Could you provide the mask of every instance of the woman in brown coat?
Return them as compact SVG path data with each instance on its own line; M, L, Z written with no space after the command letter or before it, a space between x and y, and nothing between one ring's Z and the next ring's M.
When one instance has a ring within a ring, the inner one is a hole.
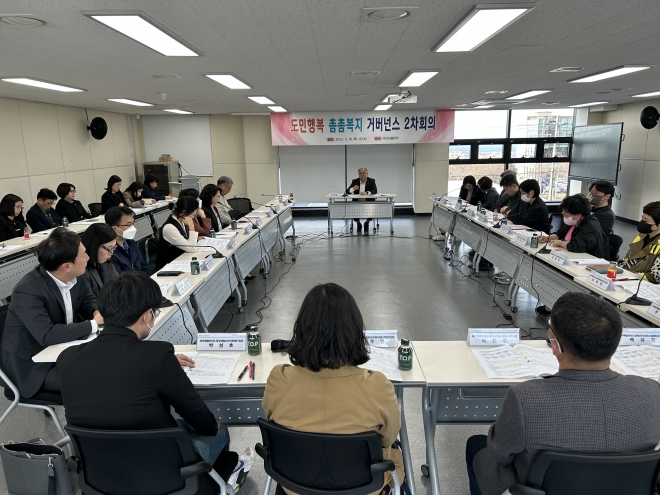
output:
M293 328L293 336L288 352L293 365L279 365L272 370L267 383L262 404L268 419L282 426L300 431L320 433L345 434L375 431L380 435L383 449L383 458L394 461L399 479L403 482L404 469L401 451L392 447L400 428L400 411L393 385L382 373L357 368L369 360L362 316L353 297L343 288L334 283L315 286L305 297ZM391 484L391 476L386 472L385 484Z

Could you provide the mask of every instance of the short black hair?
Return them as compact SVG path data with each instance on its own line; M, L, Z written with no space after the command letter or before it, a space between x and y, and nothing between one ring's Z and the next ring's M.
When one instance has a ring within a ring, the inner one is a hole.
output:
M490 189L493 185L493 182L491 178L487 176L483 176L485 177L480 178L478 182L480 190L486 191Z
M179 197L186 196L193 197L191 198L198 199L199 197L199 192L197 189L193 188L188 188L181 190L179 193Z
M14 216L15 212L14 208L16 202L24 202L19 196L12 194L6 194L0 202L0 214L7 216Z
M599 180L592 183L589 187L589 191L595 187L597 191L605 195L610 195L610 202L613 197L615 193L615 189L614 185L610 182L605 180Z
M133 181L125 190L125 192L128 192L134 201L136 201L140 198L137 195L138 191L142 190L144 187L143 183L142 183L138 181Z
M215 197L220 191L216 185L212 184L206 184L202 190L199 197L202 201L202 205L205 206L210 207L212 202L213 197Z
M135 324L144 313L149 310L155 310L159 308L162 300L162 294L158 284L142 271L123 272L119 277L113 279L104 285L97 298L97 308L102 315L106 326L118 326L127 327Z
M576 195L566 196L560 204L559 209L560 212L565 211L573 215L580 214L584 217L590 216L591 212L591 205L588 199L584 195L580 194L574 194Z
M91 268L95 269L99 267L97 252L100 246L116 239L117 235L115 231L108 225L103 223L94 223L88 227L81 237L81 241L85 247L89 258L87 265L87 268Z
M106 190L111 191L112 186L116 183L121 182L122 182L122 180L119 176L115 175L112 175L108 180Z
M288 349L291 362L295 365L304 367L312 371L317 372L324 368L337 369L343 366L356 366L366 363L369 358L367 341L364 333L365 327L362 316L355 300L347 290L335 283L327 283L313 287L306 296L299 311L293 330L293 336Z
M185 212L185 216L189 215L197 210L199 205L196 199L190 196L180 194L177 200L175 209L173 211L173 215L176 217L181 217Z
M153 174L147 174L144 178L144 184L149 185L149 186L154 182L158 183L158 178Z
M120 224L122 217L127 215L134 216L134 212L128 207L115 206L108 209L104 216L105 223L112 227Z
M622 334L622 321L618 310L608 301L586 293L568 292L559 297L552 308L550 319L550 327L557 338L563 350L580 359L590 362L602 361L611 357L618 347Z
M540 194L540 186L537 180L533 179L528 179L519 184L519 189L522 191L527 193L534 190L534 198L538 198Z
M58 227L53 230L49 236L38 245L36 249L39 263L49 272L56 271L63 263L73 263L78 255L80 243L80 238L77 234L62 227Z
M519 186L517 179L515 174L508 174L501 178L500 182L500 186L505 187L509 187L513 185Z
M46 200L53 200L53 201L57 199L57 195L51 190L47 188L43 188L38 191L37 195L37 199Z
M57 196L58 196L62 199L66 196L71 192L71 189L75 189L74 185L70 183L63 183L59 184L56 190Z
M649 215L654 221L655 225L660 225L660 201L655 201L657 202L653 202L646 204L643 208L643 214Z
M463 180L463 185L470 184L476 186L477 183L475 177L471 175L467 175L469 176L465 176Z

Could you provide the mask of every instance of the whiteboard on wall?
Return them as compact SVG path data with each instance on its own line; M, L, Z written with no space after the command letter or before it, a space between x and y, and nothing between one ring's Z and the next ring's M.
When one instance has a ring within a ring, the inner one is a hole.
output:
M377 188L379 193L392 193L397 195L396 203L407 203L412 201L413 165L413 144L388 144L386 145L359 145L347 146L347 163L348 183L358 177L358 168L364 167L368 169L369 177L375 178Z
M203 176L213 176L210 122L208 115L151 115L142 117L142 121L145 151L145 161L157 161L162 154L170 154L173 160L179 161L184 169L183 174L186 175L186 170L190 175Z
M345 152L343 146L279 146L279 155L281 192L287 194L293 192L297 202L306 203L324 203L328 201L324 198L330 191L343 193L346 189L345 180Z

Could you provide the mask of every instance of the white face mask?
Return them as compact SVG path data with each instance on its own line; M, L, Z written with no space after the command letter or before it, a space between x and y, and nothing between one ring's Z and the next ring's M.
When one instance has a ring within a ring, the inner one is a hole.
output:
M201 209L202 207L202 201L200 198L198 201L198 208Z
M134 239L137 232L136 226L132 226L127 229L121 234L124 239L128 240L132 240Z
M520 196L521 201L528 203L530 202L530 200L529 196L522 194L521 193L521 198Z

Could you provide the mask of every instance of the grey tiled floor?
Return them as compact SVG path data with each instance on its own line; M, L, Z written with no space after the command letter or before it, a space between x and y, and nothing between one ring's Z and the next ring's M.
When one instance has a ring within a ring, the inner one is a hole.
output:
M289 265L275 262L266 286L271 298L270 306L262 311L263 319L259 327L264 341L280 338L289 339L297 312L306 292L317 283L333 282L343 285L355 296L368 329L398 329L400 337L408 337L414 340L464 340L468 326L483 327L507 323L499 309L493 307L491 294L494 284L483 275L477 279L465 278L443 258L440 247L427 238L429 217L395 217L395 237L388 236L386 224L378 235L370 237L313 237L325 233L328 224L326 219L296 219L297 244L303 243L295 263L277 285L273 287ZM464 442L470 435L485 432L488 428L481 426L443 426L437 428L436 447L443 495L468 495L464 458ZM36 437L52 442L58 437L52 423L40 411L20 410L13 413L0 427L0 442L21 441ZM422 477L418 467L426 461L421 411L421 392L417 389L406 389L404 401L417 487L420 495L430 493L428 480ZM238 314L233 306L225 305L212 324L210 331L241 331L247 324L259 320L254 312L263 305L260 301L266 288L258 279L248 285L249 303L244 314ZM513 317L517 326L527 329L535 327L534 335L544 335L544 322L534 315L535 299L521 291L518 298L519 311ZM232 450L242 451L260 440L257 428L231 428ZM262 491L265 479L262 464L258 461L240 493L256 495ZM623 253L633 235L634 226L617 223L616 231L624 237ZM0 475L0 493L6 493L3 471ZM0 401L0 411L7 407L7 401ZM461 254L467 254L469 248L461 246ZM495 300L502 303L504 297L496 295ZM60 407L59 415L64 423L63 412ZM508 308L502 304L502 308L509 314Z

